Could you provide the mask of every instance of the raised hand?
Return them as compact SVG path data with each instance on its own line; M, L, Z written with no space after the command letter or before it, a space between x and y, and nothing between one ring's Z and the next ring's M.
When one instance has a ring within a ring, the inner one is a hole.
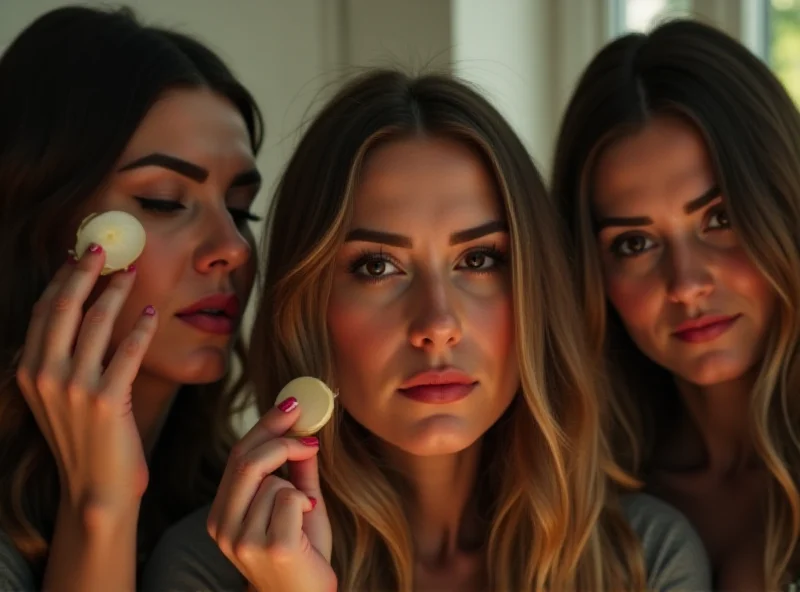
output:
M112 275L107 286L84 313L84 307L92 292L104 263L105 255L100 247L92 245L79 262L69 262L60 269L34 307L17 373L18 384L56 460L61 484L61 508L68 508L87 519L100 513L118 513L138 509L138 502L147 485L148 473L141 442L132 413L131 388L157 324L155 309L148 307L109 360L108 349L114 323L132 287L136 274L134 268Z
M319 446L317 438L295 438L284 436L300 415L296 400L291 398L266 413L233 449L208 519L208 531L222 551L247 579L252 589L262 592L330 592L337 589L337 579L331 567L332 537L330 524L320 490L317 456ZM275 472L288 462L289 480L278 477Z

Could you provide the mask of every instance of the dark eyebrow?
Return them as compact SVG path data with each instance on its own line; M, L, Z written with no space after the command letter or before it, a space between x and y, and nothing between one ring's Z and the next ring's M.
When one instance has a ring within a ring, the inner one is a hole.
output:
M231 188L255 185L260 186L262 181L262 178L258 170L252 168L251 170L238 174L232 182L230 186Z
M457 232L452 234L450 240L450 244L454 245L475 240L484 236L498 232L508 232L507 224L504 221L496 220L488 222L476 227Z
M713 186L703 194L687 203L684 207L684 211L686 214L690 214L704 207L718 197L719 197L721 192L719 186Z
M345 242L360 241L378 243L403 248L412 248L412 241L408 237L401 235L380 231L361 228L357 228L350 231L345 238Z
M171 170L180 174L198 183L203 183L207 178L209 174L208 170L179 158L159 153L153 153L136 160L120 168L119 172L129 171L138 168L150 166L157 166Z
M349 232L345 238L345 242L360 241L379 243L402 248L411 248L413 245L411 239L406 236L392 233L361 228L356 228ZM453 233L450 237L450 245L456 245L462 243L471 241L496 232L507 232L507 226L505 222L501 221L491 221L476 227Z
M644 226L654 223L650 217L609 217L597 220L595 227L595 232L599 232L605 228L618 226L625 227L631 227ZM683 209L686 214L692 214L705 206L720 196L720 188L715 185L700 196L691 200L684 205Z

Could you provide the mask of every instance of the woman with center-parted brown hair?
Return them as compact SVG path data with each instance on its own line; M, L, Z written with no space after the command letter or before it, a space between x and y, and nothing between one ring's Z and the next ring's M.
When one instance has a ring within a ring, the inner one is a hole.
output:
M634 440L616 451L652 493L675 505L692 521L708 550L717 588L728 591L796 589L800 578L800 366L798 362L800 279L800 113L779 80L759 58L730 36L701 23L681 20L663 24L648 34L629 34L606 45L590 63L575 90L562 125L555 162L553 192L570 226L575 263L595 353L606 361L621 411L618 427L627 427Z
M251 589L286 592L324 590L679 590L707 588L710 579L701 544L684 518L664 504L642 494L616 498L615 489L629 483L611 461L601 427L606 395L601 378L590 365L553 208L534 165L513 130L488 102L464 84L445 76L408 77L392 71L369 72L348 85L322 110L302 139L283 176L273 204L264 289L253 333L251 370L263 418L236 446L211 511L189 517L163 538L144 582L151 589ZM314 439L284 437L303 410L290 400L273 407L281 387L300 374L320 377L339 392L334 417Z

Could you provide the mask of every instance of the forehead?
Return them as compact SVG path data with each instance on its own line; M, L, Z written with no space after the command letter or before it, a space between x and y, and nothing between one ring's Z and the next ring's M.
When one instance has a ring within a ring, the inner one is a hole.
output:
M709 153L702 135L694 125L678 117L660 116L653 119L639 131L612 142L598 157L594 169L592 199L594 206L601 210L621 205L633 199L673 195L677 193L703 191L708 188L703 186L713 183L714 173Z
M176 156L193 157L195 161L212 161L221 157L252 161L252 153L247 128L243 118L234 106L225 98L207 90L180 90L168 93L153 105L137 128L123 154L123 160L155 152L169 153Z
M444 138L414 138L389 142L373 150L365 161L354 196L354 222L393 222L393 226L421 218L441 222L458 218L492 217L503 218L504 209L499 198L494 177L477 151L464 143Z

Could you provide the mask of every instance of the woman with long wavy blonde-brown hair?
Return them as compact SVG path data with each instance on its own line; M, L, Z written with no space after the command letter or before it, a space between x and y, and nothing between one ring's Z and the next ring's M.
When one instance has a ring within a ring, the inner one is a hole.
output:
M701 546L683 517L646 495L624 497L621 508L613 491L628 482L611 461L601 427L605 397L602 381L589 362L554 211L533 162L512 129L488 102L464 84L445 76L408 77L393 71L370 72L349 84L322 110L303 137L280 182L273 205L263 293L253 331L251 370L263 418L235 448L207 522L213 541L204 535L206 515L196 516L176 528L160 544L160 572L147 581L156 589L237 589L246 578L255 589L277 591L352 590L622 590L703 588L707 575ZM315 439L283 437L302 411L294 400L273 407L281 387L300 375L317 376L339 391L334 417ZM274 474L286 462L289 473Z
M700 532L713 564L717 588L728 590L775 590L800 577L797 543L800 532L800 366L796 349L800 338L800 116L790 97L765 64L732 38L700 22L678 21L663 24L648 35L630 34L611 43L596 56L583 75L564 118L556 157L553 190L570 227L586 315L596 353L606 359L619 403L619 436L633 435L634 446L620 451L620 459L655 493L683 511Z

